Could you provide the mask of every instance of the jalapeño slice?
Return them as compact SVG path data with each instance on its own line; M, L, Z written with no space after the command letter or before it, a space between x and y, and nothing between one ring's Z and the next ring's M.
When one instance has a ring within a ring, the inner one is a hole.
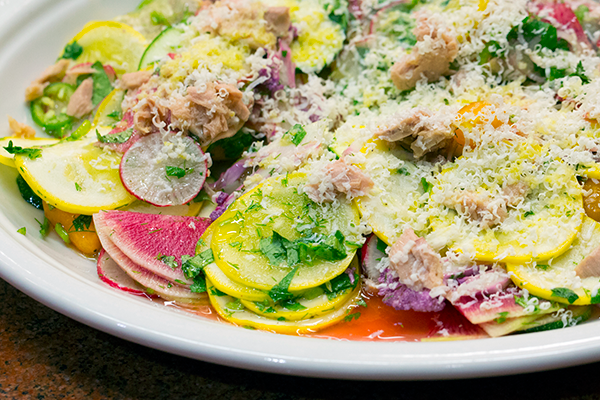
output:
M70 99L75 90L74 86L64 83L59 82L51 84L44 89L43 97L34 100L31 104L31 111L34 122L40 126L49 134L56 137L61 137L64 133L72 124L73 118L66 114L67 107Z

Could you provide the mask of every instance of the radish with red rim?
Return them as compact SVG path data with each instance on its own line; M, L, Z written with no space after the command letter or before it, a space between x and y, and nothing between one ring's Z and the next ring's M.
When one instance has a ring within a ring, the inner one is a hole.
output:
M202 188L208 172L207 157L199 146L192 138L175 133L164 134L154 133L138 139L124 154L120 166L120 175L124 186L134 197L159 207L181 205L193 200Z
M139 295L148 296L146 290L127 274L110 256L103 248L98 256L97 268L97 272L100 279L112 287L134 295Z
M366 273L367 277L374 282L378 282L381 271L376 268L382 258L386 257L385 250L387 246L384 242L380 240L375 234L369 236L361 249L361 258L362 270Z

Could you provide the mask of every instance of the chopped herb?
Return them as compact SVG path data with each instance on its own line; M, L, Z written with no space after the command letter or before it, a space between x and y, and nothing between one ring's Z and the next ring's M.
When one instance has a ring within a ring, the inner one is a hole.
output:
M279 265L285 261L289 267L301 263L310 264L319 259L327 261L343 260L347 255L344 243L344 236L339 230L332 236L326 237L318 234L314 234L309 237L301 238L293 241L289 241L274 230L271 238L264 238L260 240L259 246L261 251L269 260L272 265Z
M480 58L480 65L484 64L490 61L491 59L499 57L501 48L498 42L494 41L489 41L486 45L483 51L479 54Z
M430 193L431 189L432 189L433 185L427 181L427 179L423 177L422 179L421 177L421 185L423 189L424 192L429 193Z
M28 156L31 160L41 157L41 149L35 148L23 148L19 146L14 146L12 140L10 140L8 146L4 147L4 149L10 154L22 154Z
M287 58L288 51L287 50L283 50L282 52L282 56L283 58Z
M117 120L121 120L122 116L122 112L118 110L116 110L112 112L108 114L107 113L107 117Z
M215 296L224 297L222 296L227 296L227 294L214 287L212 287L210 293Z
M182 168L173 166L166 166L166 175L169 176L174 176L178 178L183 178L186 174L186 170Z
M118 143L116 144L125 143L133 134L133 129L129 128L121 132L103 135L101 135L96 129L96 135L99 142L104 143Z
M77 232L89 230L90 227L92 222L92 216L88 215L83 215L83 214L76 217L73 221L72 226Z
M558 297L566 299L569 303L569 304L573 304L575 301L579 299L579 297L573 290L566 288L553 288L552 291L552 297Z
M76 182L75 181L75 185L76 191L81 191L82 189L80 185Z
M63 54L61 58L66 59L71 59L76 60L83 52L83 47L80 45L75 41L74 42L67 44L64 49Z
M375 238L373 239L377 241L376 248L381 252L385 253L388 247L388 245L382 240L377 237L373 237Z
M291 283L294 276L299 268L300 267L296 267L290 271L281 281L271 288L271 289L268 293L269 297L275 302L289 300L293 298L293 295L289 292L288 288Z
M71 242L67 232L64 228L60 223L57 223L55 226L55 231L66 244L70 244L70 242Z
M512 29L507 36L508 40L513 41L518 40L520 34L522 38L532 46L538 44L542 47L552 50L562 49L563 50L569 50L568 42L564 39L559 39L557 33L557 29L549 23L544 22L540 19L538 17L528 16L517 26Z
M18 228L17 232L23 235L26 235L26 227L23 227L19 229Z
M540 269L545 271L548 270L549 266L550 265L542 264L536 264L536 267Z
M410 174L406 168L402 167L397 170L397 173L402 175L409 176Z
M344 321L347 322L349 322L353 320L358 320L361 315L361 313L360 312L356 312L348 315L344 317Z
M184 274L187 278L192 279L200 274L205 267L213 262L214 262L214 257L211 249L208 249L184 261L182 260L182 269Z
M44 216L44 221L43 223L36 219L34 220L39 223L40 229L39 231L41 236L43 237L47 236L49 232L50 226L49 220L45 217Z
M308 308L294 300L290 299L291 300L282 300L280 303L281 306L286 309L292 311L300 311L305 310Z
M198 274L197 276L192 279L194 283L190 286L190 290L195 293L203 293L207 291L206 280L205 276L201 274Z
M590 83L590 79L586 75L584 66L580 60L576 67L576 69L574 73L570 74L571 77L575 76L580 78L583 84L587 84Z
M93 83L93 87L92 102L95 106L99 104L113 89L112 84L101 62L97 61L91 66L95 71L92 75Z
M176 262L175 256L169 256L163 255L159 253L156 257L157 260L161 261L172 269L174 270L179 266L177 260Z
M574 13L580 24L583 24L586 14L590 11L588 7L584 5L579 5L575 11L574 9Z
M367 304L364 299L360 298L362 299L359 299L356 303L357 306L363 307L367 307Z
M499 312L498 314L498 318L494 319L495 322L499 324L500 324L506 321L507 317L509 314L509 312Z
M164 25L169 26L171 25L167 18L161 13L157 11L152 11L150 15L150 18L153 25Z
M292 143L297 146L302 142L307 133L303 127L299 124L295 124L290 130L286 132L286 135L289 135Z
M523 218L528 218L526 217L536 214L532 211L528 211L523 214Z

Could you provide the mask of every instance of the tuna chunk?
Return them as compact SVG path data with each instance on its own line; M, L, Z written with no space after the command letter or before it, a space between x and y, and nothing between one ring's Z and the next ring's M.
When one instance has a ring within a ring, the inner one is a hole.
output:
M380 128L375 134L386 141L393 142L404 140L412 140L411 149L413 150L415 157L420 158L426 154L439 149L445 147L454 135L449 125L453 119L443 112L433 113L428 110L420 108L415 108L398 113L389 118Z
M93 110L94 106L92 102L93 88L93 78L86 78L75 91L71 97L67 109L66 114L77 118L81 118L89 113Z
M284 36L288 33L291 23L290 16L288 7L269 7L264 14L264 18L267 22L269 30L274 33L278 37Z
M69 60L61 59L55 64L45 69L43 73L26 88L25 93L26 101L32 101L42 96L44 88L51 82L59 81L64 77L69 65Z
M208 144L220 139L233 136L243 125L251 115L248 107L243 101L243 93L233 85L208 83L204 92L195 87L188 88L187 96L171 99L169 108L174 118L174 123L182 128L188 129L200 138L203 145Z
M313 176L304 189L310 199L319 203L335 200L338 194L344 193L351 198L367 194L374 184L370 177L364 174L358 167L346 164L343 160L339 160L329 163L324 170L324 176ZM318 179L317 183L312 181Z
M429 245L426 240L417 236L411 228L406 228L401 236L393 245L389 253L390 266L395 270L401 282L411 289L416 291L420 291L424 288L431 289L443 285L443 267L441 258Z
M8 120L10 130L13 132L14 136L28 138L33 138L36 134L35 129L28 125L17 121L9 115Z
M577 266L575 270L577 276L583 279L590 277L600 277L600 246L594 250L581 261Z
M148 81L152 75L153 71L138 71L134 72L128 73L123 74L120 78L120 87L127 90L136 89Z
M508 185L503 188L503 195L506 201L507 206L515 207L522 202L529 191L529 186L521 181L517 183Z
M424 78L429 82L437 81L441 76L449 74L450 70L450 63L454 61L458 53L458 43L455 37L450 34L447 29L441 26L439 22L422 13L417 20L417 25L415 32L418 41L411 53L405 55L393 65L390 71L392 80L397 88L401 91L413 89L418 81Z
M479 222L480 228L485 229L492 227L504 221L507 216L506 202L501 199L493 199L486 193L465 190L455 192L444 204L450 207L456 209L459 213L464 214L472 221Z
M85 63L75 66L67 71L62 81L67 84L76 85L78 76L92 74L97 71L88 63Z

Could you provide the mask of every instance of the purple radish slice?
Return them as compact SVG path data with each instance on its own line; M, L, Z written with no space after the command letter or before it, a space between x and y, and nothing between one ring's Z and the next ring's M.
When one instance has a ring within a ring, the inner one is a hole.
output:
M229 194L239 188L243 183L244 179L246 175L246 172L250 170L249 168L245 167L246 159L241 159L235 163L224 172L220 175L219 179L210 185L213 190L218 191L223 191Z
M110 256L103 248L98 257L97 268L97 272L100 279L112 287L134 295L148 295L144 288L142 287L123 270Z
M194 256L197 242L212 220L205 218L167 215L147 214L115 210L113 211L103 211L93 216L96 229L104 248L108 248L102 238L107 238L129 258L135 263L165 279L180 285L191 285L193 281L185 277L181 268L181 257L185 255ZM168 259L164 257L174 257L177 266L167 264Z
M381 259L387 255L382 251L388 246L375 235L373 234L368 237L365 243L361 249L361 259L362 269L366 274L368 278L374 282L378 282L381 272L376 268Z
M197 303L206 300L206 293L194 293L188 288L177 285L170 281L162 278L137 264L125 255L110 239L105 232L97 232L105 250L111 257L127 274L130 277L146 288L149 293L155 293L167 300L176 301L184 303Z
M481 299L495 293L503 291L508 286L511 281L508 275L505 271L492 269L466 278L457 280L460 284L452 290L451 294L448 297L452 303L456 303L460 301L464 301L469 302L475 299Z
M180 134L170 133L164 136L160 132L145 136L137 140L124 154L120 166L120 176L125 188L134 196L139 199L159 207L185 204L195 198L202 188L208 172L207 158L198 144L191 138Z

